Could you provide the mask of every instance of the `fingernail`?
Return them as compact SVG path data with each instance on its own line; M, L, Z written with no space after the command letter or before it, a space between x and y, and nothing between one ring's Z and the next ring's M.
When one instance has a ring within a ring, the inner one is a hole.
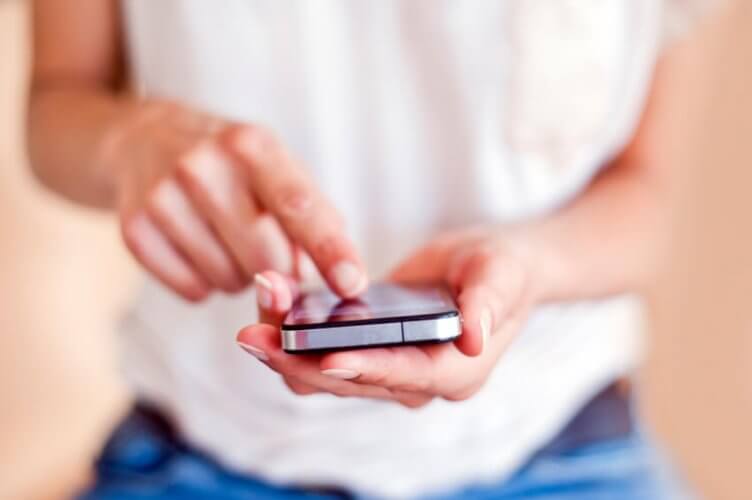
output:
M365 287L366 277L356 265L350 262L344 261L335 265L331 271L332 278L336 286L341 293L347 296L353 296L360 292Z
M269 360L269 358L264 351L254 346L249 345L238 341L238 345L247 352L259 360L265 362Z
M265 309L269 309L272 307L273 299L273 285L270 280L262 275L257 273L254 277L254 283L256 286L257 299L260 306Z
M484 346L490 335L491 325L492 321L492 317L490 309L486 307L481 313L480 318L480 325Z
M332 368L334 369L328 369L320 371L323 375L340 379L347 380L355 378L361 374L356 371L347 369Z

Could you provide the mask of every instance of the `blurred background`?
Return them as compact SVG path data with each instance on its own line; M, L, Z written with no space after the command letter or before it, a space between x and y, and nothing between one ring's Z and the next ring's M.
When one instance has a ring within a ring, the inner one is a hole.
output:
M62 498L86 477L88 464L125 406L126 394L116 372L112 326L134 283L134 268L121 246L117 229L109 215L80 209L46 192L32 179L25 163L23 147L23 129L28 56L27 2L0 0L0 275L2 283L0 290L0 409L0 499Z
M0 0L0 305L0 398L0 499L64 498L87 478L88 465L106 435L127 406L128 396L117 374L113 325L137 279L134 267L122 247L114 221L101 213L79 209L47 193L32 180L23 155L23 121L28 58L27 6L24 1ZM715 31L717 44L705 46L709 62L697 65L684 115L675 117L673 142L665 145L665 159L684 172L675 189L674 220L666 263L650 295L649 355L641 379L643 406L654 427L673 452L690 481L709 498L751 498L745 475L752 435L747 428L752 414L752 342L752 266L748 263L752 250L752 196L748 193L752 182L752 96L752 5L746 0L731 2L723 15L704 28Z

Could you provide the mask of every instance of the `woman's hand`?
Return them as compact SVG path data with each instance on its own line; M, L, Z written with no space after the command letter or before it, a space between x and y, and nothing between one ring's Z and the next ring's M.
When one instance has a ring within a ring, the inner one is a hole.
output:
M529 310L535 301L528 264L509 239L499 235L497 229L475 229L450 234L440 238L412 255L395 270L390 279L399 282L445 282L453 290L463 318L463 333L454 343L353 350L317 355L290 355L281 350L279 324L291 305L297 290L290 280L276 272L268 271L256 277L262 324L247 327L238 334L237 341L246 351L255 356L281 375L289 387L297 394L331 393L340 396L394 400L408 407L421 407L437 397L455 401L468 398L478 391L526 318Z
M310 258L334 291L344 297L356 295L368 284L365 272L353 245L345 235L341 217L275 137L261 127L234 124L169 103L145 103L116 125L102 145L102 162L114 166L122 231L127 246L145 268L186 299L202 300L213 288L233 293L242 290L259 270L269 269L300 277L303 265Z

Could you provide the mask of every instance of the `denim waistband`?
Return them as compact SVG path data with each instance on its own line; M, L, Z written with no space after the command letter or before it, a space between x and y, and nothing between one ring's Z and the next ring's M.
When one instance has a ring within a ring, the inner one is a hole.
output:
M142 475L146 477L181 454L190 454L197 457L203 457L202 461L219 470L223 468L212 458L194 449L182 440L169 420L156 407L138 402L109 439L97 464L99 473L132 477ZM616 384L612 384L594 396L546 446L533 455L533 459L542 455L556 454L590 444L625 437L633 433L634 427L631 409L631 399L627 391ZM305 491L333 498L351 498L347 492L337 488L314 488L306 487ZM232 474L224 470L223 474Z

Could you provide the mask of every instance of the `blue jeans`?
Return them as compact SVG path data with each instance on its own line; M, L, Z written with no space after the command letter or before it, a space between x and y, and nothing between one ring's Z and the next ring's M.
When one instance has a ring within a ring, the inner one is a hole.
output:
M458 490L425 497L424 500L487 499L509 499L530 498L552 500L642 500L686 498L666 472L654 449L634 427L628 401L612 387L595 397L554 440L536 454L510 478L487 484L469 485ZM271 485L258 478L242 476L224 469L211 458L189 447L174 435L168 423L152 410L137 408L114 433L97 464L97 480L90 490L81 496L79 500L193 500L216 499L239 500L278 500L293 499L326 500L363 498L345 491L332 489L311 490Z

